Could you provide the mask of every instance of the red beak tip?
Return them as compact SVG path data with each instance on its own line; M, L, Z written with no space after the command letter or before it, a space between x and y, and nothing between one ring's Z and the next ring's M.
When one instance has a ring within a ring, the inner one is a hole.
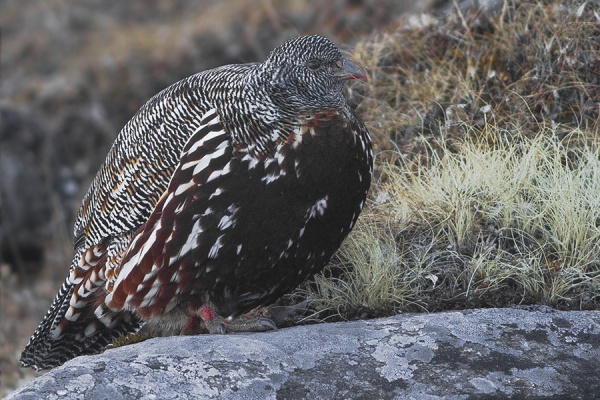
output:
M367 75L365 74L361 75L353 75L348 77L349 80L360 80L367 81L368 79Z

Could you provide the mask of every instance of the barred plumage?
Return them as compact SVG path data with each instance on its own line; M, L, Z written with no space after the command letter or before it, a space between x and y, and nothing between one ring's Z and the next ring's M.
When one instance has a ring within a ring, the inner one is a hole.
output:
M56 366L77 355L95 353L120 336L137 330L145 323L157 321L189 334L200 321L212 330L216 314L232 319L259 306L268 305L323 268L353 227L364 204L371 179L373 158L370 139L364 124L349 107L342 92L347 80L364 78L364 73L352 62L344 58L333 43L319 35L295 38L275 49L263 63L229 65L196 74L165 89L147 102L121 131L83 200L75 226L75 254L69 275L48 312L21 355L22 365L40 369Z

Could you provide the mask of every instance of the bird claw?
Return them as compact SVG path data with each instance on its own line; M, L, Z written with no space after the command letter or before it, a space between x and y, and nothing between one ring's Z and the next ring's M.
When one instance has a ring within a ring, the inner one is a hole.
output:
M201 332L202 328L212 334L224 334L230 332L262 332L272 330L277 330L277 325L272 319L259 312L252 312L241 316L232 320L226 319L214 312L212 307L208 305L204 305L190 317L185 327L181 330L181 334L196 334Z
M219 321L210 321L209 323L205 323L205 328L211 333L219 334L247 332L263 332L273 330L277 330L277 325L269 318L264 316L260 316L256 318L244 319L237 319L230 322L225 320Z
M208 322L204 322L204 328L211 334L223 334L227 333L227 329L226 328L225 323L222 318L219 318L219 320L213 320Z
M258 318L261 325L264 326L266 331L271 330L275 331L278 329L277 326L274 321L270 318L263 316L262 316Z

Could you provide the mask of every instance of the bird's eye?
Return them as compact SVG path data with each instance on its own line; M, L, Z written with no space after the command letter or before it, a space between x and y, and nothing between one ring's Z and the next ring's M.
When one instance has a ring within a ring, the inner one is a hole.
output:
M312 70L317 70L321 67L321 63L319 60L315 59L311 59L309 60L308 60L306 65Z

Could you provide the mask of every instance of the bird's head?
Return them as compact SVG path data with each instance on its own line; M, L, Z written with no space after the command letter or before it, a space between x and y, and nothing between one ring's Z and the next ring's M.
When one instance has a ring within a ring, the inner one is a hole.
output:
M367 78L365 72L353 62L345 58L336 45L329 40L319 35L312 35L298 37L288 41L273 50L265 62L261 66L267 82L267 91L274 102L283 109L289 110L294 113L308 113L325 109L338 109L346 106L346 101L343 95L343 89L348 80Z

